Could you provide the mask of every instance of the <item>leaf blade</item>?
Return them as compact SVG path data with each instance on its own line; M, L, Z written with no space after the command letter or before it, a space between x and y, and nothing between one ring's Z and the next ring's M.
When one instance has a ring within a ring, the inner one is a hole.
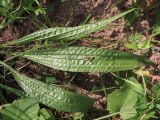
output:
M80 95L82 94L72 92L65 90L62 88L44 83L40 81L28 77L24 75L19 73L9 66L2 62L0 62L0 63L10 70L13 75L15 79L21 87L26 93L30 98L35 98L41 103L52 108L54 108L58 110L69 112L84 112L91 108L93 106L94 100L86 96Z
M25 42L29 42L33 40L43 40L47 39L60 40L70 40L79 39L88 35L93 32L104 29L106 25L112 22L129 13L133 11L135 9L130 9L132 10L129 10L116 16L114 16L108 19L103 20L90 24L83 25L75 27L60 27L50 28L38 31L25 36L19 39L15 40L14 40L3 45L4 46L17 44Z
M33 119L31 120L36 120L38 119L38 115L39 105L37 101L38 100L32 99L28 99L28 98L26 99L16 100L9 106L5 108L1 111L2 116L4 120L29 120Z
M137 111L135 107L139 97L142 95L137 92L137 88L134 85L126 83L121 87L123 88L117 89L110 94L108 96L107 108L109 109L110 113L114 113L119 112L119 113L123 119L128 119L133 117L137 115ZM134 82L138 86L140 86L140 85L134 78L130 78L130 80ZM142 87L141 85L141 89L143 90Z
M36 51L25 53L21 56L38 63L39 63L48 67L60 70L75 72L110 72L127 70L136 68L142 66L145 61L142 57L134 55L129 54L125 52L116 51L112 50L108 50L99 48L98 49L94 48L80 47L69 47L67 48L57 48L46 50Z

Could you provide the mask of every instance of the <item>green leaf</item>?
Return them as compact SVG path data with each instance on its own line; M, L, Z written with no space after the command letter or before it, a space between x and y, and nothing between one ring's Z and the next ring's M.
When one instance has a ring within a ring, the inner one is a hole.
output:
M159 99L160 97L160 84L154 84L151 90L152 91L151 94L152 92L152 97Z
M85 113L77 112L73 114L73 120L87 120L86 115Z
M130 49L137 50L138 48L137 44L133 43L125 43L125 47L126 47Z
M154 19L153 23L152 27L153 26L152 30L152 34L155 34L160 32L160 20L159 22L160 17L159 10L157 9L155 9L155 15L153 21Z
M155 116L155 110L154 110L144 113L144 110L143 112L139 111L138 110L139 115L135 117L134 117L127 120L151 120L158 117Z
M38 115L39 105L37 100L33 99L22 99L20 100L16 100L9 106L3 109L1 113L4 120L36 120L38 119Z
M138 48L138 46L142 39L142 34L137 32L134 34L126 33L127 42L125 44L126 47L130 49L137 50Z
M148 37L148 39L143 43L138 45L138 48L141 49L149 49L152 45L151 46L152 37Z
M58 110L70 112L82 112L86 111L92 107L94 102L94 100L86 96L80 95L82 94L72 92L65 90L62 88L55 85L50 85L26 76L17 72L9 66L2 62L0 62L0 63L10 70L13 75L18 83L21 87L26 93L30 98L35 98L41 103L52 108L54 108Z
M143 95L139 96L138 100L136 104L137 115L129 119L130 120L148 120L154 118L156 118L155 115L157 107L157 101L156 100L151 102L152 103L147 103L147 96L141 96Z
M12 24L15 20L19 19L24 12L27 12L23 9L26 9L32 7L32 6L35 1L36 0L21 0L20 4L13 12L13 9L10 9L13 7L13 3L10 1L14 1L12 0L0 0L0 5L4 6L5 10L4 8L3 10L3 7L2 7L0 6L1 8L0 9L1 13L0 11L1 14L4 14L4 16L6 16L7 21L4 21L4 22L0 24L0 30L9 25L10 24ZM5 12L9 11L8 12L8 13ZM5 5L7 6L6 8Z
M39 112L40 115L39 120L57 120L55 118L51 113L51 112L44 108L42 109L40 109Z
M134 117L137 113L135 106L142 91L139 93L138 94L137 89L134 85L126 83L122 86L122 88L116 90L110 94L108 96L107 107L111 114L118 112L119 112L119 113L124 120ZM141 86L140 85L134 78L130 78L131 81L137 84L137 86Z
M7 16L9 12L9 10L13 8L13 4L11 0L0 0L0 15Z
M124 17L126 22L125 22L127 26L130 26L134 24L138 19L141 14L141 12L138 4L132 1L132 6L130 7L137 9L133 12L128 14Z
M45 8L42 8L40 7L38 8L34 11L37 16L40 15L45 15L46 13L46 12Z
M46 29L35 32L25 36L19 39L11 41L3 46L16 44L20 43L29 42L35 40L44 40L48 39L57 40L70 40L79 39L88 35L93 32L104 29L106 26L108 24L112 22L129 13L133 11L135 9L132 9L120 14L116 16L106 19L95 22L95 23L83 25L75 27L58 27Z
M156 112L156 108L155 110L154 106L150 105L146 105L148 104L144 105L144 103L143 103L140 105L144 107L137 107L140 109L137 109L137 115L129 119L130 120L149 120L153 118L156 118L155 114Z
M139 56L129 54L129 53L111 50L93 48L79 47L70 47L66 48L59 48L43 50L34 51L26 53L25 53L21 56L46 66L57 69L66 71L79 72L109 72L118 71L127 70L139 67L143 65L143 63L149 63L141 57Z
M42 76L42 80L46 82L48 84L52 84L56 82L56 78L51 75L48 75L46 74Z
M9 92L11 92L17 95L18 96L24 97L24 93L21 91L17 89L10 87L6 85L0 84L0 88L1 88Z

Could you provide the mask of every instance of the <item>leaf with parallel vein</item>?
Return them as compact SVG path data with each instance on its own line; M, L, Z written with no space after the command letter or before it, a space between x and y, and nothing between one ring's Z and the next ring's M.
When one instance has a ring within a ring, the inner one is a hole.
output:
M144 64L143 63L150 62L148 61L142 57L135 55L130 54L125 52L110 50L103 49L99 48L95 48L77 47L69 47L67 48L57 48L42 50L34 51L26 53L25 53L21 56L31 60L32 60L38 63L55 69L67 71L78 72L110 72L119 71L128 70L140 67Z
M40 102L41 103L52 108L54 108L61 111L72 112L84 112L91 108L93 106L94 100L86 96L66 90L62 88L55 85L50 85L26 76L22 74L19 73L9 66L4 63L0 61L0 64L4 65L5 67L9 69L15 78L15 79L21 87L24 90L28 97L33 98L34 98Z
M79 39L88 35L93 32L95 32L102 29L106 28L106 25L120 18L133 11L135 9L132 9L125 12L115 16L111 17L110 18L98 21L91 24L87 24L79 26L73 27L60 27L50 28L38 31L25 36L19 39L9 42L2 46L4 46L16 44L27 42L39 40L44 40L48 39L53 40L72 40Z

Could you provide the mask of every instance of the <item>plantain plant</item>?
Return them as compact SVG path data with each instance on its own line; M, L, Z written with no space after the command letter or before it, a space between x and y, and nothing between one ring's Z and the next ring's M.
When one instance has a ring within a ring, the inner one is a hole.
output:
M59 48L51 48L21 52L17 54L13 53L12 55L15 55L15 57L23 57L43 65L51 68L65 71L76 72L115 72L120 71L129 70L141 67L147 64L152 64L151 62L143 57L135 55L130 54L126 52L111 50L109 50L98 48L74 47L63 47ZM71 112L85 112L93 107L94 101L93 99L75 92L64 89L56 85L50 85L46 83L28 77L18 72L4 62L0 61L0 65L1 64L9 70L19 85L23 90L23 97L31 98L32 103L36 100L36 108L30 108L32 109L36 109L37 111L34 115L36 118L38 111L38 104L40 103L52 108L56 109L60 111ZM38 31L25 36L19 39L0 45L1 48L4 48L13 45L23 44L28 42L35 41L49 40L50 41L70 41L74 40L79 39L88 35L93 32L104 29L106 25L133 11L133 9L115 16L108 19L98 21L94 23L90 24L83 25L75 27L62 27L50 28ZM16 102L8 107L1 111L3 119L11 117L13 120L17 120L18 117L14 117L8 112L13 109L13 104L17 106ZM17 113L16 111L16 116L20 116L22 114L19 110ZM30 114L28 119L26 116L21 116L26 120L30 120ZM111 113L118 111L114 110L109 106ZM1 88L7 89L2 85L0 85ZM133 86L127 85L128 89ZM136 97L138 97L137 93L134 93ZM121 114L123 118L126 114ZM110 100L113 97L110 95ZM133 107L135 103L133 100ZM130 116L132 117L135 115L133 114ZM13 90L15 89L11 89L16 93L18 93ZM28 115L28 112L24 113Z

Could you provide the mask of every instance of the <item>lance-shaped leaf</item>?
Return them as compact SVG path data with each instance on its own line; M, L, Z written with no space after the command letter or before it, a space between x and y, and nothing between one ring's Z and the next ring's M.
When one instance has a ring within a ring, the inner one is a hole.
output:
M15 78L18 83L21 87L26 93L30 98L36 98L39 102L44 104L52 108L54 108L58 110L70 112L82 112L86 111L92 107L94 102L94 100L86 96L80 95L82 94L72 92L65 90L62 88L54 85L50 85L26 76L17 72L9 66L5 64L2 62L0 62L0 64L2 64L9 69Z
M37 100L33 99L28 99L28 98L26 99L16 100L10 105L3 109L2 109L1 113L3 118L3 120L38 120L39 116L38 115L39 105Z
M70 47L66 48L58 48L43 50L34 51L26 53L25 53L21 56L41 64L52 68L66 71L79 72L111 72L118 71L127 70L139 67L143 65L143 63L145 63L148 61L146 60L145 60L141 57L140 56L132 55L128 53L119 51L109 50L98 48L75 47L74 47Z
M125 12L113 17L107 19L101 20L91 24L89 24L73 27L58 27L46 29L35 32L25 36L19 39L11 41L4 45L4 46L27 42L34 40L44 40L48 39L57 40L70 40L79 39L88 35L93 32L104 29L106 26L108 24L112 22L129 13L133 11L135 9L131 9L131 10Z

